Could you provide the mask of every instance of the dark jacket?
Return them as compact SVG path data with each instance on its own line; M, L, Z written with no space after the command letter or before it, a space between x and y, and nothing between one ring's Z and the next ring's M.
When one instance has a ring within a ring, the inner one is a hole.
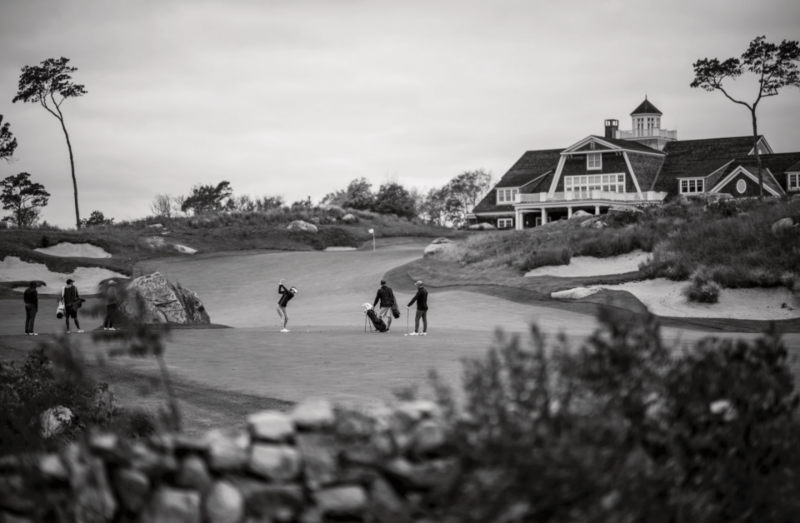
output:
M423 287L419 287L419 288L416 294L408 304L409 307L416 302L417 304L417 310L424 311L428 311L427 299L428 295L428 291Z
M65 286L62 291L62 295L65 307L71 307L78 301L79 297L77 287L73 286Z
M380 302L380 307L391 307L396 301L393 292L391 288L385 285L383 285L377 292L376 297L373 304L373 308Z
M109 285L106 292L106 297L107 305L116 305L118 302L118 296L116 286Z
M295 295L282 284L279 284L279 292L282 296L277 304L281 307L286 307L288 303Z
M38 293L36 288L30 287L24 291L24 304L31 304L38 309Z

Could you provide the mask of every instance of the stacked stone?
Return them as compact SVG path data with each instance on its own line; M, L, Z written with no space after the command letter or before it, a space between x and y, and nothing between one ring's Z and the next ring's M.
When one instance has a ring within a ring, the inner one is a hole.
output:
M211 523L366 521L394 523L436 520L432 503L455 487L460 474L460 461L449 442L448 431L435 403L420 400L370 412L334 408L327 400L311 400L296 407L290 414L269 410L249 416L246 429L217 429L197 438L179 434L159 434L143 440L125 440L113 434L90 433L83 441L70 444L59 453L26 458L14 456L0 460L0 522L30 522L40 520L95 522L117 521Z

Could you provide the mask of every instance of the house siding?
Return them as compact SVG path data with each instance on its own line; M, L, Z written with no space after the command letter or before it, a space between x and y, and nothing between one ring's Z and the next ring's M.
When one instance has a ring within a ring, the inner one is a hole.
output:
M759 196L760 192L758 183L753 181L747 176L741 173L739 173L729 182L720 188L718 192L721 193L727 193L734 197L748 197ZM739 180L744 180L747 185L747 187L744 193L739 193L736 187ZM765 194L769 196L769 194L765 189Z
M583 155L567 158L564 164L562 172L556 188L556 192L564 192L564 176L605 174L616 173L625 173L626 186L625 192L636 192L636 188L632 180L624 158L621 154L604 154L602 161L602 169L596 170L588 171L586 167L586 159Z
M656 176L664 161L664 157L660 157L652 155L639 154L627 152L627 154L632 168L638 181L641 191L648 191L652 189Z

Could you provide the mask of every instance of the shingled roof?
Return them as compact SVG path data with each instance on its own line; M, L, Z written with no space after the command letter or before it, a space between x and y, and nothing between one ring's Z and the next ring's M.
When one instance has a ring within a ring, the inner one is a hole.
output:
M650 102L646 98L631 114L631 116L638 114L651 114L655 113L660 115L664 113L659 110Z
M792 173L796 172L800 172L800 161L798 161L798 162L792 165L784 171L787 172L792 172Z
M652 153L664 154L663 152L635 141L603 137L595 135L591 136L606 142L628 150Z
M764 184L780 194L782 194L786 191L784 174L791 171L800 165L800 152L790 152L792 153L764 154L760 155ZM752 174L757 176L758 171L755 156L751 155L741 158L737 158L721 173L716 174L708 179L706 186L708 190L714 187L737 167L742 166Z
M514 164L498 183L473 209L472 213L514 211L513 205L497 205L495 189L507 187L520 187L531 182L534 182L524 188L524 192L538 192L541 187L548 187L559 161L562 149L551 149L547 150L528 151Z

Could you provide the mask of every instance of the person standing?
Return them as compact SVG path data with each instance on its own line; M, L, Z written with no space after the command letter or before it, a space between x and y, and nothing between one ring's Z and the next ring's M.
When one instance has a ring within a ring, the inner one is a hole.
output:
M62 299L65 309L66 332L70 334L70 317L72 317L78 333L83 333L84 331L80 327L77 315L77 309L79 308L81 299L77 289L73 284L75 280L67 279L66 284L67 284L62 290Z
M109 280L107 284L106 294L107 312L103 325L103 330L115 331L114 323L118 302L118 297L116 283L114 280Z
M290 332L287 328L288 320L288 316L286 309L288 303L299 291L293 286L288 289L283 285L284 278L279 281L279 288L278 290L281 297L278 303L277 311L283 323L282 328L280 332Z
M26 313L25 332L26 335L31 335L35 336L39 334L34 332L34 324L36 315L38 311L38 299L37 284L35 281L31 281L28 288L24 291L24 301Z
M427 302L428 292L424 287L422 280L416 282L417 292L407 306L407 309L411 307L416 301L417 307L415 321L415 331L409 335L413 336L418 335L427 336L427 316L428 306ZM421 318L423 322L423 329L422 333L419 333L419 323Z
M373 305L373 309L380 303L380 311L378 315L381 318L387 318L387 328L385 332L389 332L391 327L393 317L392 308L396 301L392 289L388 287L385 280L381 280L381 286L377 292Z

